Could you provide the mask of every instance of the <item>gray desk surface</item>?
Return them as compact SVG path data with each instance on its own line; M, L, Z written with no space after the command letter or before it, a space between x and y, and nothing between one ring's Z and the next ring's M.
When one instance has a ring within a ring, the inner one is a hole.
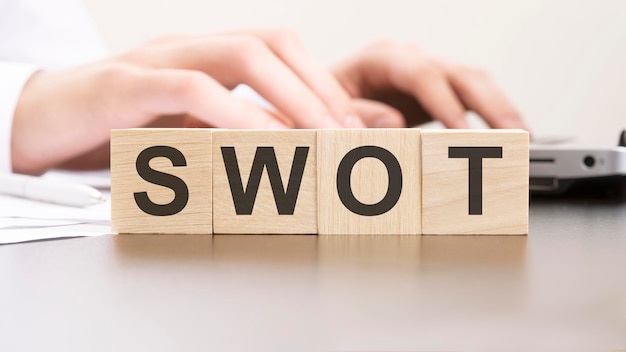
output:
M606 349L626 348L626 204L542 202L532 203L529 237L435 236L413 237L224 236L109 236L0 246L0 351L169 351L244 350L430 350L486 348L527 349L543 347Z

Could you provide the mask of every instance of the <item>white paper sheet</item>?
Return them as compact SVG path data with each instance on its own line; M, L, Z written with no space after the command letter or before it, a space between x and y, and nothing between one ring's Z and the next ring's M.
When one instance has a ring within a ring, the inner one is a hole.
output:
M52 172L43 176L61 182L79 182L96 186L106 195L107 201L101 204L80 208L51 204L8 196L0 195L0 244L7 244L48 239L105 235L111 233L110 222L110 208L109 191L105 189L109 184L109 172L89 173L74 173Z

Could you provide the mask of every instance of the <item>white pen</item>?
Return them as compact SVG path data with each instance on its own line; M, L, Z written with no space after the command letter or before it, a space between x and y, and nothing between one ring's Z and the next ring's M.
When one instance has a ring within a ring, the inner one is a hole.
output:
M13 196L39 201L71 206L80 207L102 203L105 199L101 192L87 185L68 183L61 183L44 179L37 177L18 174L0 174L0 193Z

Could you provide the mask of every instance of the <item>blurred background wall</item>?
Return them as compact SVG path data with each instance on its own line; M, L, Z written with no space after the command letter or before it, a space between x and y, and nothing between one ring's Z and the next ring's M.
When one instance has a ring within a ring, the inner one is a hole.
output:
M324 63L329 64L374 39L383 37L414 42L427 51L456 59L486 69L515 103L538 135L583 135L581 140L604 145L616 144L619 130L626 127L626 0L430 0L291 0L84 0L104 38L114 52L122 51L151 38L170 33L204 32L208 33L243 27L270 26L287 26L295 29L312 54Z

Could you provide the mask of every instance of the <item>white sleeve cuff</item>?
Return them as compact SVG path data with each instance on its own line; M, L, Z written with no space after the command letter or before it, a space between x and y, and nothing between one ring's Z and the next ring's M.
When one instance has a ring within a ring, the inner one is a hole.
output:
M38 70L38 67L33 65L0 61L0 173L7 173L12 171L11 152L11 145L12 123L15 108L24 85L34 72Z

